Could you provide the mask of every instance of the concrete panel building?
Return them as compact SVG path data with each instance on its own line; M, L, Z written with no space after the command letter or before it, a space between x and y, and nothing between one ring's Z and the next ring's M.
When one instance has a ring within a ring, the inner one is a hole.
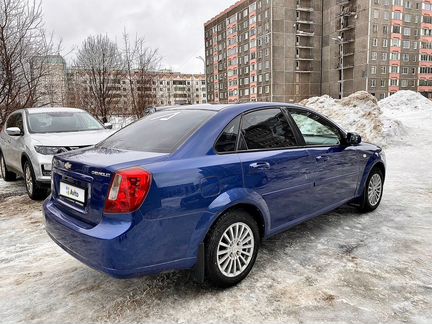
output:
M428 97L432 97L432 1L428 0L241 0L209 21L205 24L206 70L209 102L281 101L286 102L296 102L308 97L325 94L337 97L346 96L356 91L365 90L379 98L383 98L401 89L418 91Z

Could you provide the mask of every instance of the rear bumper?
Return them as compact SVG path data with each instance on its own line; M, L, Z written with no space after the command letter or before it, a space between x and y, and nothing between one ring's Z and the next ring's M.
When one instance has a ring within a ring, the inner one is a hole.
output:
M53 241L68 253L89 267L117 278L128 278L158 273L166 271L192 268L196 262L196 257L185 258L163 262L152 262L154 258L164 252L153 249L154 243L150 241L155 239L155 234L151 226L143 226L149 228L149 232L142 232L143 225L135 229L131 217L128 221L124 216L119 221L108 218L104 218L102 222L93 228L86 229L75 224L53 204L49 197L45 202L43 208L45 220L46 231ZM136 235L138 229L141 233Z

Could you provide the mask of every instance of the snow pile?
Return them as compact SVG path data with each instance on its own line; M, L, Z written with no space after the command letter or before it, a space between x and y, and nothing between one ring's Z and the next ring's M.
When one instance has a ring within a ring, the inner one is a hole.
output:
M379 100L379 105L383 112L387 115L392 115L402 113L428 110L432 111L432 101L431 101L419 93L417 92L406 90L402 90L380 101Z
M301 104L311 108L328 117L334 121L347 131L351 131L359 133L366 142L372 142L382 145L386 145L394 142L400 140L405 133L404 126L400 121L390 118L385 115L376 98L365 91L360 91L340 100L331 98L327 95L307 99L302 101Z
M133 117L129 116L111 116L109 120L109 122L113 125L113 129L116 130L118 130L130 124L136 120Z

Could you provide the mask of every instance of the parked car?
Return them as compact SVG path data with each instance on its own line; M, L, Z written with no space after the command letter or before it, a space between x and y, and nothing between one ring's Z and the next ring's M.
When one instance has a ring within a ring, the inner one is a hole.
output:
M361 137L354 133L347 133L330 120L313 111L299 106L273 103L251 103L235 105L203 105L173 108L153 114L125 128L92 148L58 155L54 158L52 196L43 203L47 232L56 243L76 258L91 267L119 278L158 273L163 271L183 269L193 269L195 277L200 280L206 278L216 285L227 287L236 284L247 276L254 264L261 240L269 238L298 224L350 202L355 203L365 212L376 210L381 200L385 175L385 160L381 147L361 142Z
M14 181L18 175L24 177L27 193L31 199L45 199L49 191L51 181L52 159L55 154L74 150L94 145L109 136L113 132L106 128L113 128L110 124L103 125L84 110L70 108L30 108L16 111L9 116L0 134L0 169L1 177L6 181Z

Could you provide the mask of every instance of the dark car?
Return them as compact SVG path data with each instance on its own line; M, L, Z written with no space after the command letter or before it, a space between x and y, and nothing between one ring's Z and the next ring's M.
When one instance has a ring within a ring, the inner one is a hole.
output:
M44 204L47 232L56 243L85 264L116 277L125 278L171 270L192 269L199 279L206 278L218 286L234 285L246 277L254 264L261 241L309 219L330 211L346 203L356 203L364 211L371 211L377 208L381 200L385 175L385 160L381 147L361 142L360 136L354 133L347 133L328 119L304 107L274 103L252 103L235 105L203 105L173 108L152 114L119 131L93 148L57 155L53 161L52 194Z

